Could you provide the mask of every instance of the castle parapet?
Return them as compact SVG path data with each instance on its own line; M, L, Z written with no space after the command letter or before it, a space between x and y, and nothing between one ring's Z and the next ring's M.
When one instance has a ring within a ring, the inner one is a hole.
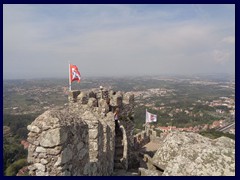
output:
M130 93L116 92L102 89L96 90L86 91L73 91L69 92L69 105L63 109L52 109L45 112L34 120L28 127L29 132L28 137L29 146L28 151L28 159L30 175L37 176L78 176L82 175L87 176L103 176L112 175L116 165L126 170L131 167L132 158L131 151L133 143L133 137L132 133L134 128L132 120L133 118L134 98ZM115 122L113 113L117 107L120 109L119 120ZM120 154L119 162L115 163L116 159L116 153ZM117 128L118 132L116 134L116 124L118 124ZM116 137L119 132L122 136ZM120 145L122 148L116 150Z

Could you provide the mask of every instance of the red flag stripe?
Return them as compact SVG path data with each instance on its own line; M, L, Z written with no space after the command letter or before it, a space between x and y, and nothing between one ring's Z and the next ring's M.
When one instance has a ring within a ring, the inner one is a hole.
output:
M70 80L71 82L76 81L80 82L81 78L81 76L77 66L75 65L70 64Z

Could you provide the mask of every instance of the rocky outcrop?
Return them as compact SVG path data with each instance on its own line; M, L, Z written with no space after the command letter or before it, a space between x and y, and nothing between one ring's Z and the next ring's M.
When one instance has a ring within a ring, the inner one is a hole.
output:
M229 138L225 137L221 137L214 140L207 138L195 133L177 132L173 132L168 135L163 142L162 146L158 149L153 158L148 158L149 167L153 171L163 171L163 176L235 176L235 141Z

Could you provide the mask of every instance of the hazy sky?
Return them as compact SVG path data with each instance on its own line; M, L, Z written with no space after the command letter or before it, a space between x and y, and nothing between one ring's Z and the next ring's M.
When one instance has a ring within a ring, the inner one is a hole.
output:
M194 5L190 4L184 5L170 5L164 4L142 5L138 4L132 5L85 5L56 5L9 5L3 4L3 79L28 78L59 77L64 77L68 78L68 61L77 65L83 77L92 76L112 76L169 74L214 73L235 73L235 5L202 5Z

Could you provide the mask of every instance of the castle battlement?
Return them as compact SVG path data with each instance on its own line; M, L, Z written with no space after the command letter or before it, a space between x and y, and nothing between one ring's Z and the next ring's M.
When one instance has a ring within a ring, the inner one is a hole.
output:
M93 108L97 109L99 113L105 114L105 115L110 112L114 113L117 107L120 111L121 116L129 116L127 117L132 118L133 114L134 104L134 95L128 92L126 93L119 91L116 92L112 90L99 89L99 90L95 89L94 90L86 91L70 91L69 93L68 100L69 98L69 103L74 106L84 105L88 105L89 108Z
M73 91L69 92L69 105L62 109L52 109L45 112L34 120L27 128L29 129L28 140L29 144L28 153L29 170L31 175L48 175L52 176L59 175L71 175L75 176L84 175L111 175L114 169L127 169L131 168L134 156L132 153L134 143L132 134L134 128L133 124L134 112L134 95L118 91L107 90L103 89L94 89L90 91ZM116 122L114 119L114 111L119 108L119 118Z

